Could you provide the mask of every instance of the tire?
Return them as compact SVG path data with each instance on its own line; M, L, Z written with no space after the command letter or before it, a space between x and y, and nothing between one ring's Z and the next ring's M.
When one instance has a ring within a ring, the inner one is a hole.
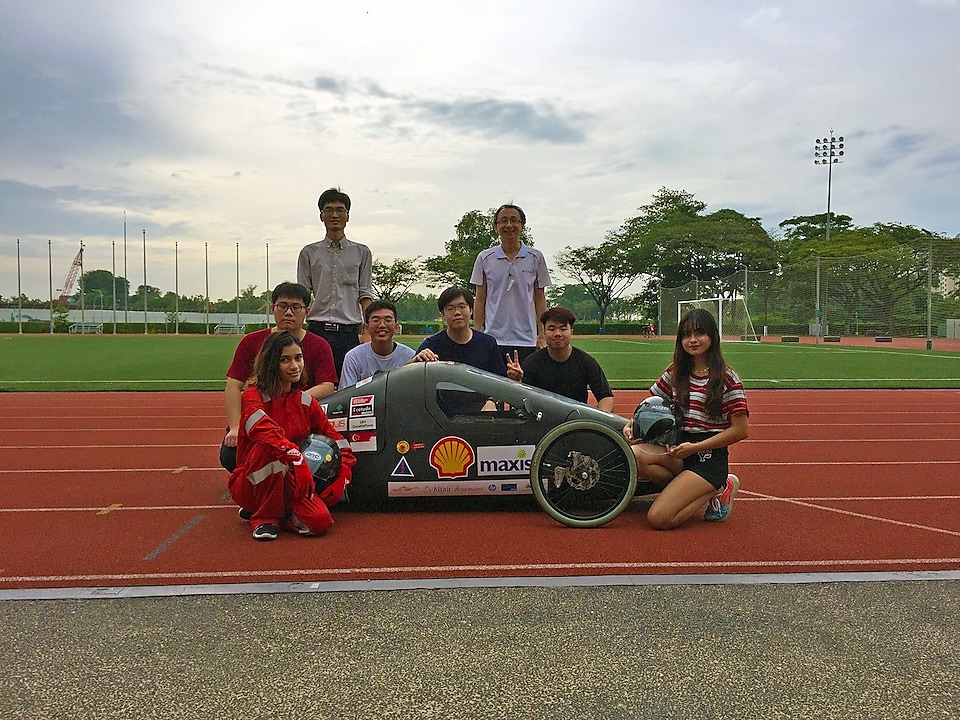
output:
M578 420L565 423L548 432L538 444L531 463L531 485L534 496L545 512L562 524L580 528L599 527L616 518L632 500L637 482L637 465L633 452L621 434L606 426L590 420Z

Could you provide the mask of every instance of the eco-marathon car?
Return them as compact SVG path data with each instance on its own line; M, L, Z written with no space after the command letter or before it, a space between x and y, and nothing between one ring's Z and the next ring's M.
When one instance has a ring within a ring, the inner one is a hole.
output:
M363 380L320 401L333 425L347 438L357 459L347 497L353 505L384 505L391 498L412 497L501 496L533 493L543 509L561 523L576 527L596 527L614 519L635 495L656 492L656 487L644 482L638 490L636 460L622 433L624 418L543 390L456 362L415 363Z

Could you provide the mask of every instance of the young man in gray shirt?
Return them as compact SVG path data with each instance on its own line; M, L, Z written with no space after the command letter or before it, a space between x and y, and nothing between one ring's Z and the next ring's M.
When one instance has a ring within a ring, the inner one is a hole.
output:
M351 203L349 196L336 188L330 188L321 194L318 201L320 216L326 230L325 238L304 247L298 255L297 280L310 291L313 299L307 318L307 329L330 343L338 378L341 374L344 357L349 350L359 345L363 322L363 312L374 298L372 290L372 254L367 246L350 241L345 235L345 227L348 222Z

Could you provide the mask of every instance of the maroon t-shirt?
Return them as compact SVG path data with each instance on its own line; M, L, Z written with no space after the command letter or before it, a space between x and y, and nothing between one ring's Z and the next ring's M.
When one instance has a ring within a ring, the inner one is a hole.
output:
M305 370L308 388L324 382L338 383L338 379L335 368L332 350L326 340L308 331L301 341L303 350ZM271 333L269 327L245 335L238 344L233 360L226 373L227 377L246 383L251 377L255 360L264 342Z

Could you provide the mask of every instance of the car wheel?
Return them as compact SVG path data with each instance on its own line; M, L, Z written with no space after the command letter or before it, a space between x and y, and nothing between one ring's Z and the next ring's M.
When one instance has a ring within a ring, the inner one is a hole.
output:
M637 481L636 459L630 447L620 433L604 425L588 420L578 420L565 423L548 432L538 444L531 463L531 484L533 493L541 507L558 522L573 527L598 527L616 518L632 500Z

